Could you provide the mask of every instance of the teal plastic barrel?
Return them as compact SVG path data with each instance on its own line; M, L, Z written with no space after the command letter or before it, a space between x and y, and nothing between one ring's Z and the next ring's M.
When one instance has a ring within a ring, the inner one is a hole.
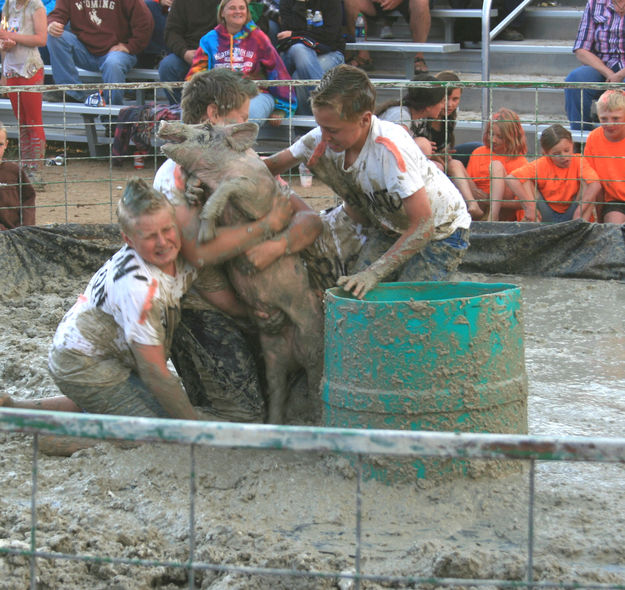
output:
M360 301L338 287L326 291L324 378L322 392L325 425L335 427L527 434L527 380L525 370L520 287L509 284L462 282L383 283ZM365 476L390 483L415 477L435 480L468 473L476 462L457 460L418 459L407 465L404 460L386 461L374 458L364 465Z

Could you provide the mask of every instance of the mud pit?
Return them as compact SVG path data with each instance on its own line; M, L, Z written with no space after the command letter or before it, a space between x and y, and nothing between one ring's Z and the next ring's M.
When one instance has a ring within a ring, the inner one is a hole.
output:
M347 459L329 455L197 449L196 559L237 565L339 571L353 570L356 479ZM104 443L68 458L39 457L37 547L42 550L131 558L186 560L188 553L189 451L170 445L149 445L122 451ZM465 275L459 279L518 283L523 287L526 356L529 381L529 430L533 434L621 437L625 424L625 320L619 311L625 298L625 284L620 282ZM460 480L443 486L411 485L386 486L372 481L363 485L362 572L373 574L525 579L527 539L527 474L519 474L497 479ZM536 580L618 583L625 581L625 499L622 492L623 466L544 462L537 465L534 569ZM0 360L2 391L25 398L57 393L46 371L47 351L54 329L89 277L74 280L62 276L46 282L38 295L14 295L0 306L3 331ZM184 571L171 568L38 560L38 587L54 589L169 589L189 587ZM30 539L31 438L23 435L1 435L0 546L27 547ZM336 580L275 579L203 571L196 576L197 587L214 589L339 588ZM28 588L29 563L22 557L0 557L0 590ZM364 582L362 588L379 588L383 585Z

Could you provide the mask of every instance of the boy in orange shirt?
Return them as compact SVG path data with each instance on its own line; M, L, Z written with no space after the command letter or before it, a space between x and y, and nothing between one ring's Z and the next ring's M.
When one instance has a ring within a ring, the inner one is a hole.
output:
M603 222L609 223L625 224L625 92L621 90L608 90L601 95L597 102L597 108L600 126L589 133L585 147L584 155L588 164L597 172L603 191Z
M521 203L527 221L563 222L581 217L588 222L593 214L594 204L601 194L601 187L597 174L581 156L573 153L574 149L571 133L561 125L555 123L543 131L539 140L544 156L526 165L516 169L506 177L505 181L507 186ZM581 187L581 208L578 205Z

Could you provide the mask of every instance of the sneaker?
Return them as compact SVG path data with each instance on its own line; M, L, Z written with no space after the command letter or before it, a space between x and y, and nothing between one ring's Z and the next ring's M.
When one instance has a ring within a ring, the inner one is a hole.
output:
M515 42L522 41L525 39L523 34L515 28L508 27L498 36L498 40L507 41L511 41Z
M106 103L101 92L97 92L90 95L86 98L84 102L85 106L97 107L101 107L106 106Z
M392 39L395 37L394 36L391 25L384 25L381 30L380 37L382 39Z

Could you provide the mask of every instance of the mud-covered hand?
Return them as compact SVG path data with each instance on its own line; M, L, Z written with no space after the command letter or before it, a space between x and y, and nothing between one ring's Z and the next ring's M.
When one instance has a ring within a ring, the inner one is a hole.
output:
M184 195L186 201L190 207L200 205L204 200L204 187L200 179L192 174L187 177Z
M272 202L272 208L264 219L268 224L270 228L274 233L282 230L289 224L294 212L290 200L281 195L276 195Z
M261 271L265 269L285 254L285 241L284 237L279 239L273 239L265 241L247 250L246 256L258 271Z
M350 292L359 299L363 299L366 294L377 286L381 279L374 270L369 268L353 275L339 277L337 281L338 286L342 287L346 291Z

